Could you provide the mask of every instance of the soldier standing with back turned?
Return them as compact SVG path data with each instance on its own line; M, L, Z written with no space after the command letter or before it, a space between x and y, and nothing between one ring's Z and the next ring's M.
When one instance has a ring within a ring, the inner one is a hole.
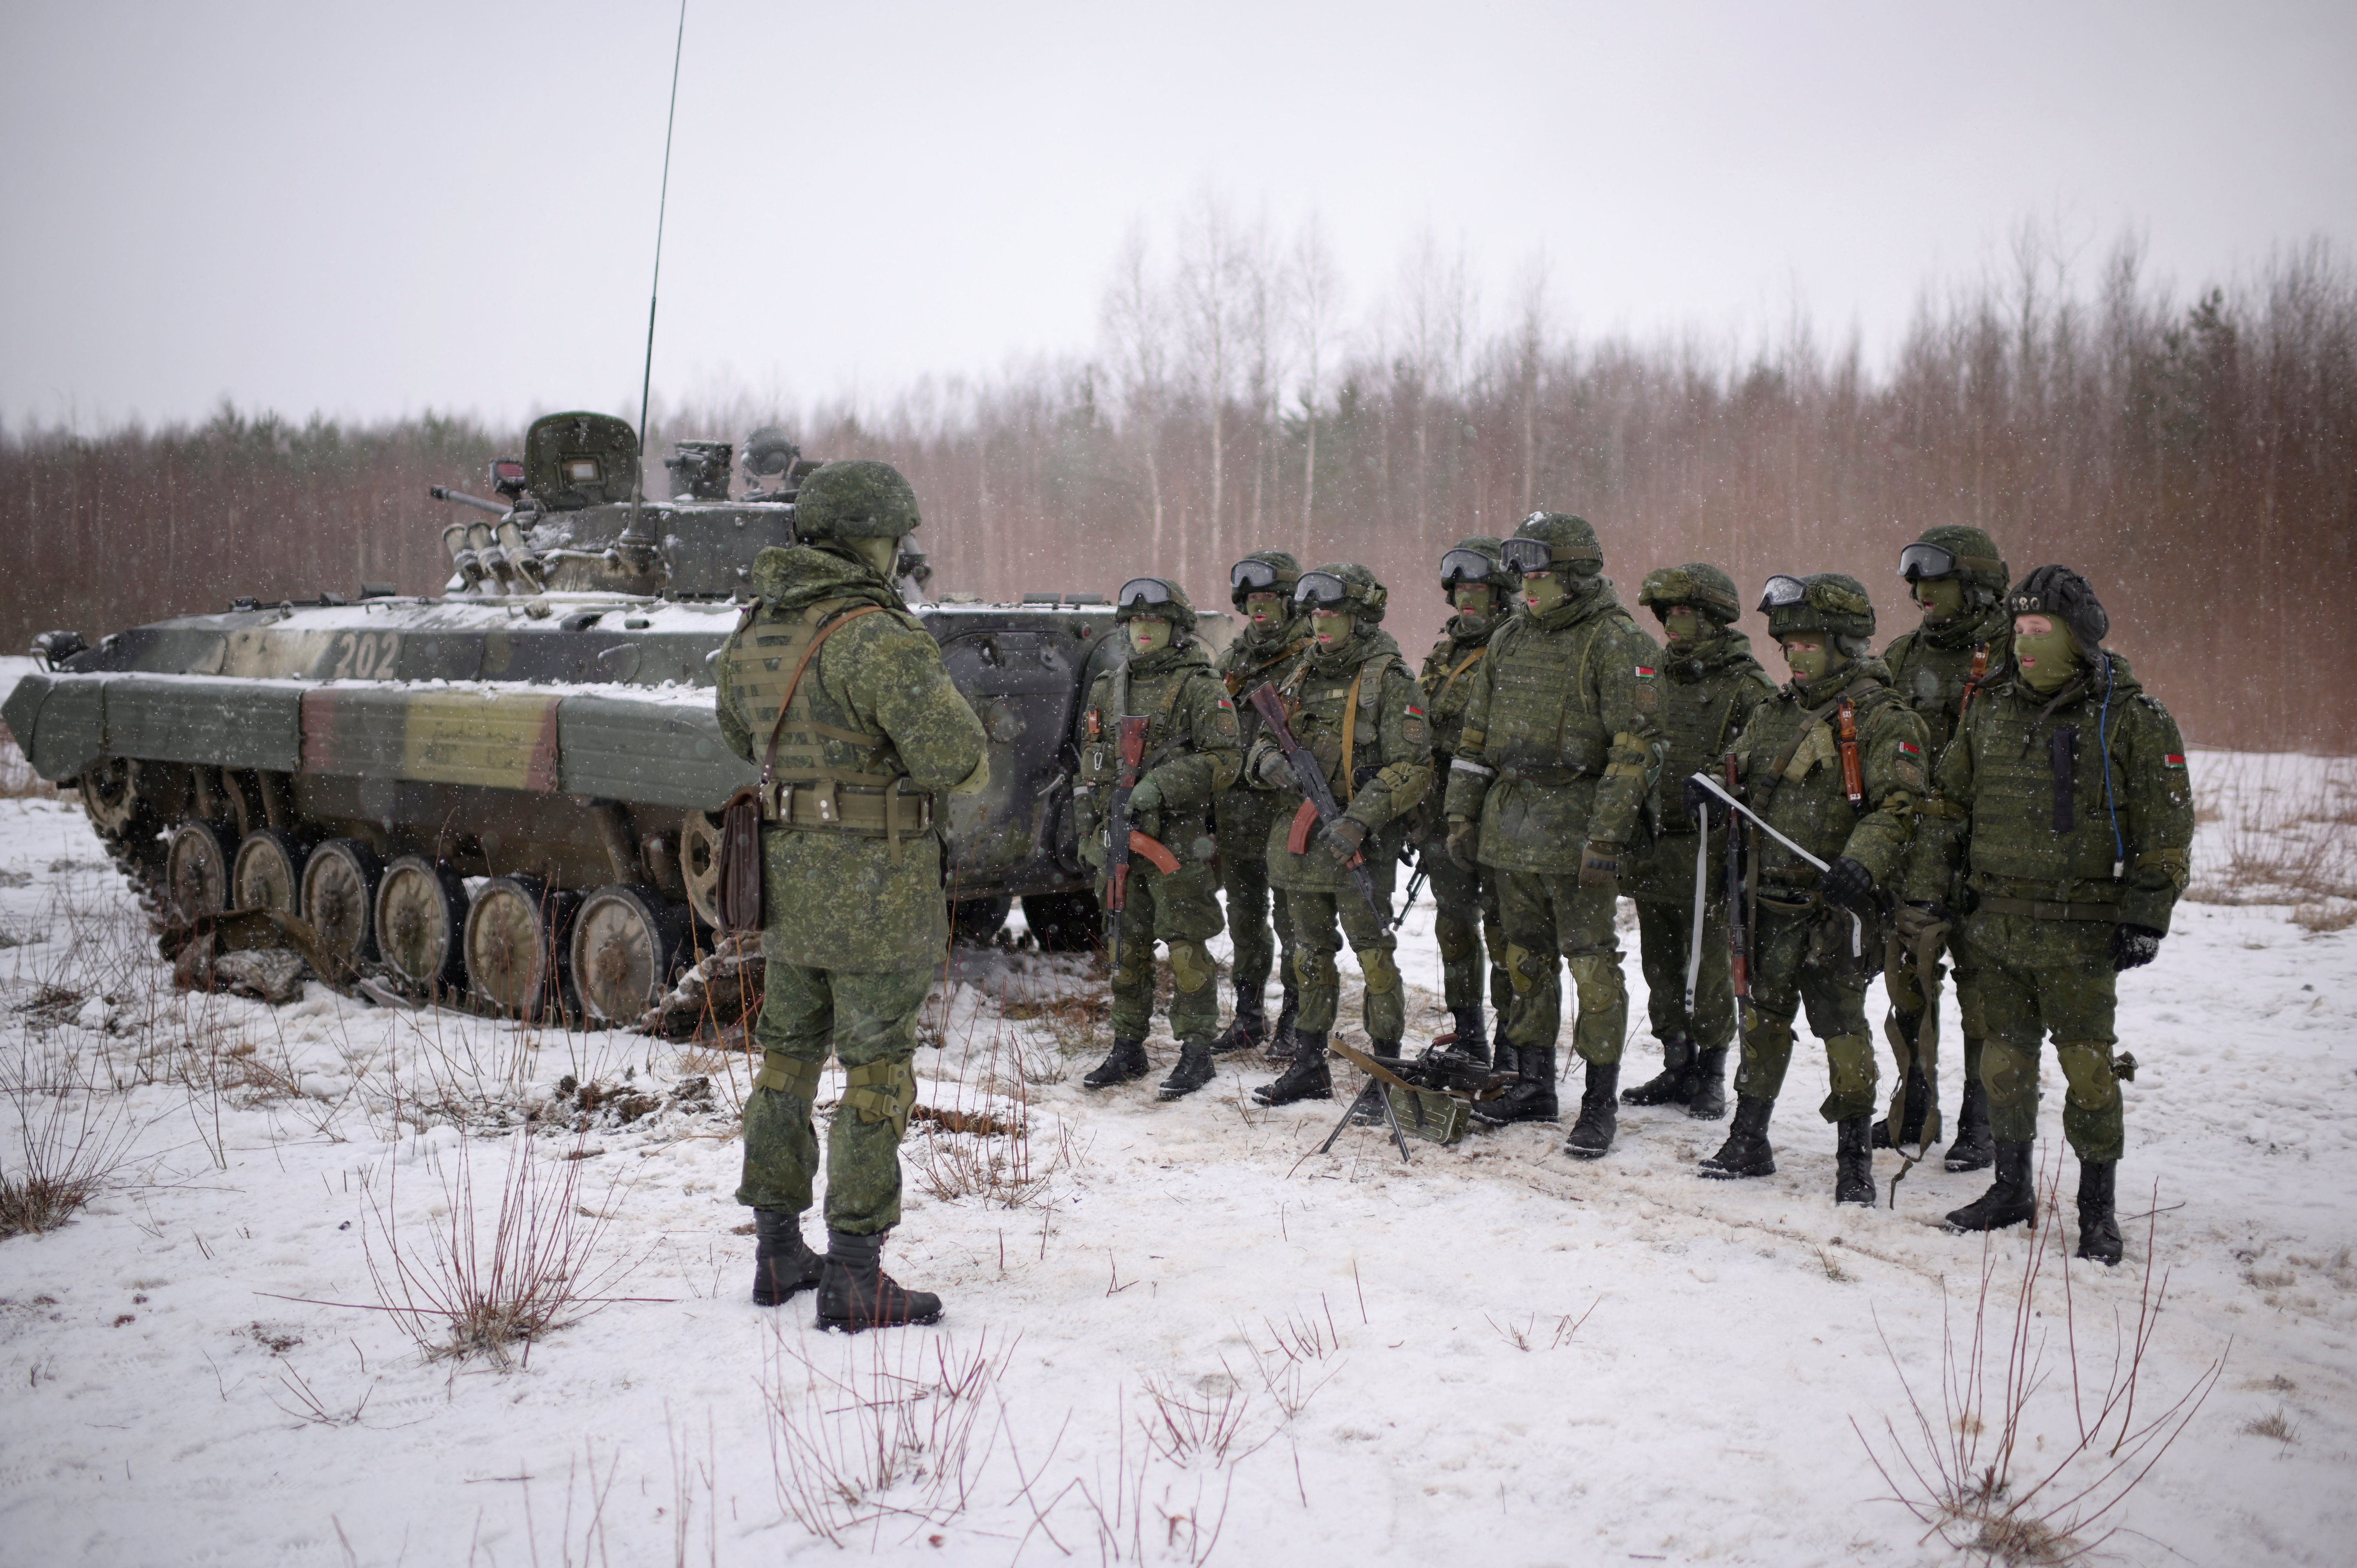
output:
M1663 1047L1663 1069L1656 1078L1622 1091L1624 1104L1680 1104L1696 1120L1716 1121L1725 1116L1724 1065L1737 1028L1727 942L1723 848L1703 834L1705 920L1691 1016L1684 1000L1692 940L1698 828L1683 810L1669 812L1633 885L1652 1030ZM1733 579L1717 566L1699 563L1657 570L1646 575L1638 600L1656 615L1664 631L1661 723L1668 746L1664 791L1674 800L1680 782L1697 770L1718 774L1722 760L1756 706L1773 695L1774 685L1752 654L1748 636L1732 628L1741 608Z
M1995 1137L1995 1184L1981 1198L1946 1217L1955 1230L1987 1230L2035 1219L2031 1148L2036 1133L2041 1040L2050 1033L2067 1088L2062 1129L2080 1163L2077 1256L2115 1265L2123 1252L2115 1209L2115 1176L2125 1140L2121 1079L2133 1076L2133 1058L2114 1056L2116 972L2152 961L2189 876L2194 814L2182 740L2169 711L2141 690L2123 657L2102 647L2109 619L2084 578L2060 565L2032 571L2004 602L2012 619L2016 671L1973 703L1938 767L1936 796L1923 807L1906 894L1936 940L1956 908L1960 1004L1987 1032L1982 1061ZM1964 902L1949 905L1960 871Z
M906 608L891 580L903 538L920 523L912 489L890 464L856 459L824 464L805 480L797 498L797 547L763 550L752 568L756 602L721 651L716 698L719 725L730 747L762 769L765 1002L755 1029L765 1060L745 1108L743 1178L736 1197L756 1212L756 1304L771 1305L815 1284L820 1327L849 1331L939 1319L939 1297L903 1288L880 1270L883 1237L900 1219L899 1144L914 1099L915 1022L949 942L941 832L948 795L982 789L990 773L983 726L948 677L937 642ZM845 1069L845 1089L827 1133L826 1255L812 1252L799 1230L820 1160L812 1110L830 1047Z
M1504 564L1521 575L1523 611L1496 635L1490 657L1477 669L1447 790L1448 851L1463 866L1480 865L1498 875L1513 1004L1505 1039L1515 1050L1517 1082L1500 1099L1474 1108L1485 1123L1556 1120L1555 1044L1560 1029L1559 959L1567 960L1578 999L1574 1044L1587 1066L1581 1112L1564 1147L1575 1158L1598 1158L1610 1150L1617 1130L1618 1079L1629 1006L1615 923L1619 879L1635 871L1647 844L1646 807L1666 749L1659 724L1658 648L1630 617L1606 578L1597 533L1583 518L1536 511L1501 546Z
M1235 1002L1233 1022L1213 1045L1218 1053L1265 1045L1275 1058L1288 1057L1299 997L1286 892L1270 887L1266 849L1277 796L1242 779L1220 793L1216 805L1217 836L1232 952L1231 975ZM1246 699L1254 688L1278 676L1308 646L1308 631L1291 599L1300 569L1291 554L1272 549L1247 555L1231 567L1232 602L1243 618L1243 628L1222 653L1216 665L1236 709L1242 744L1249 749L1261 723ZM1277 964L1282 991L1280 1008L1273 1031L1265 1016L1264 993L1273 963Z
M1991 536L1977 528L1943 524L1928 530L1900 553L1900 571L1922 615L1921 627L1896 637L1882 653L1895 690L1925 721L1933 769L1978 692L2007 674L2010 660L2011 620L2001 603L2010 578ZM1885 979L1891 1007L1886 1022L1905 1101L1899 1144L1920 1146L1926 1124L1936 1125L1938 1085L1935 1029L1921 1061L1914 1060L1925 1015L1925 992L1913 966L1910 943L1894 945ZM1964 1015L1964 1079L1956 1133L1943 1158L1951 1173L1986 1168L1993 1157L1986 1092L1981 1081L1983 1035L1976 1015ZM1874 1124L1874 1147L1893 1147L1887 1118ZM1911 918L1902 908L1896 921L1902 940L1916 934Z
M1128 803L1131 828L1163 844L1178 860L1178 869L1165 874L1142 854L1132 857L1113 995L1111 1053L1082 1082L1092 1090L1135 1079L1148 1070L1144 1044L1154 1007L1156 942L1167 943L1173 980L1170 1021L1182 1058L1158 1090L1164 1100L1179 1098L1212 1081L1217 970L1204 944L1222 930L1211 816L1213 802L1232 784L1242 760L1234 707L1196 636L1196 617L1182 589L1167 580L1146 576L1125 584L1116 596L1116 618L1129 641L1126 660L1095 679L1084 704L1075 804L1082 854L1103 872L1108 860L1107 816L1120 768L1117 725L1124 715L1147 719L1141 770Z
M1436 935L1444 972L1444 1001L1453 1018L1452 1052L1484 1066L1491 1060L1483 1007L1484 971L1490 1002L1497 1015L1501 1048L1513 990L1505 967L1506 946L1495 874L1458 865L1446 852L1447 826L1436 790L1419 806L1418 852L1436 905ZM1493 636L1509 618L1518 580L1503 565L1498 539L1476 536L1461 540L1440 558L1443 593L1457 611L1428 655L1419 679L1433 738L1436 779L1445 779L1457 749L1472 684L1469 678L1488 655Z

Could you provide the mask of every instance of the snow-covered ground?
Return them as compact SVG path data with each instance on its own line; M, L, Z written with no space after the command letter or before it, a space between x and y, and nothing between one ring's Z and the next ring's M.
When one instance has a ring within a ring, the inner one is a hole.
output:
M1271 1069L1227 1058L1215 1088L1165 1106L1146 1083L1092 1096L1077 1081L1105 1042L1088 1008L1100 985L1071 963L1000 949L961 952L928 1015L920 1101L1028 1125L1024 1140L912 1129L908 1212L887 1264L948 1300L942 1326L843 1339L813 1332L808 1304L752 1307L731 1112L748 1081L744 1059L624 1034L586 1036L364 1004L317 986L289 1006L173 992L130 899L70 802L0 800L0 1169L54 1111L122 1144L113 1180L62 1230L0 1240L0 1563L556 1563L814 1562L845 1550L932 1563L1919 1563L1955 1557L1889 1495L1914 1487L1883 1422L1916 1439L1902 1368L1940 1434L1943 1334L1968 1348L1985 1252L1937 1223L1986 1180L1919 1166L1889 1208L1835 1210L1820 1054L1804 1044L1776 1123L1780 1174L1744 1184L1695 1178L1726 1126L1631 1109L1610 1158L1576 1165L1555 1129L1523 1128L1400 1159L1369 1129L1317 1154L1340 1106L1253 1110L1241 1091ZM2278 855L2276 904L2186 903L2157 964L2125 979L2120 1034L2143 1068L2126 1090L2130 1151L2119 1182L2130 1259L2114 1273L2044 1256L2029 1337L2047 1367L2012 1455L2016 1494L2074 1444L2147 1294L2169 1286L2141 1366L2136 1425L2162 1412L2223 1355L2224 1371L2174 1446L2102 1524L2119 1560L2209 1564L2357 1562L2357 937L2322 865L2346 845L2346 764L2204 755L2194 765L2214 805L2199 870L2212 893L2257 887L2270 839L2324 848ZM521 1158L542 1235L572 1226L577 1286L603 1299L509 1368L425 1354L395 1314L403 1266L431 1286L437 1240L473 1222L486 1245ZM1989 1246L1987 1462L2028 1235L2016 1230ZM1403 931L1415 1020L1440 1026L1429 904ZM553 1099L565 1078L647 1097L635 1121ZM961 1176L996 1156L999 1195L942 1196ZM1942 1100L1953 1116L1961 1073L1951 1000ZM2061 1083L2049 1060L2042 1132L2060 1146ZM1659 1059L1640 1023L1631 1079ZM59 1101L23 1087L97 1083Z

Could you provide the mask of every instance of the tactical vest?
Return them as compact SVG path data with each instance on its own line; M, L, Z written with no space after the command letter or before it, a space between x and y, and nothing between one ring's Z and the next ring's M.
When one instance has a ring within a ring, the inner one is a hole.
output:
M1444 639L1432 651L1419 682L1426 698L1426 715L1433 729L1435 752L1453 757L1461 738L1464 713L1470 701L1474 683L1491 648L1488 639L1467 650L1453 639Z
M1675 800L1686 778L1699 770L1717 776L1720 762L1738 734L1737 702L1749 687L1756 690L1761 703L1770 696L1763 677L1750 661L1739 660L1690 681L1672 679L1663 682L1658 720L1669 747L1660 778L1664 796ZM1659 832L1689 835L1695 827L1682 809L1662 812Z
M1805 708L1788 689L1755 708L1742 736L1739 763L1747 801L1779 831L1824 860L1840 854L1865 807L1849 802L1834 726L1838 711L1833 697ZM1851 702L1862 759L1874 716L1900 700L1880 681L1859 678L1841 689ZM1759 851L1762 880L1810 883L1818 875L1784 847L1762 836Z
M1485 755L1496 763L1500 780L1557 785L1604 771L1613 738L1602 718L1594 680L1598 646L1614 618L1626 619L1625 612L1608 610L1549 633L1529 620L1518 621L1491 647L1491 684Z
M1308 645L1307 638L1289 638L1264 657L1240 639L1231 643L1219 660L1219 671L1237 712L1241 744L1248 749L1257 736L1262 724L1257 712L1248 701L1250 693L1265 682L1281 680L1284 670L1298 658ZM1241 777L1233 788L1250 788Z
M818 659L803 660L814 639L843 618L873 601L834 597L798 609L781 610L764 605L753 612L734 642L720 681L751 731L756 767L763 765L775 733L774 760L761 803L764 820L775 825L898 839L927 832L933 822L934 806L931 794L909 788L908 774L889 736L880 729L851 725L820 722L813 712L812 696L818 689ZM779 703L798 667L802 671L781 725Z
M1403 759L1383 755L1380 705L1385 679L1392 667L1407 675L1405 663L1390 647L1379 647L1354 664L1337 670L1307 662L1299 664L1281 687L1296 739L1321 761L1337 801L1347 808L1355 792L1385 766Z
M2005 660L1999 648L1989 640L1975 640L1953 649L1940 648L1920 628L1894 640L1892 650L1899 656L1889 660L1894 690L1921 716L1930 733L1929 757L1936 763L1960 726L1966 688L1973 682L1975 655L1981 659L1983 683L1998 675Z
M2101 693L2080 696L2033 727L2045 702L2018 688L1977 701L1972 735L1973 789L1969 870L1975 875L2047 884L2075 880L2110 886L2126 854L2115 834L2114 804L2120 808L2119 832L2126 832L2128 782L2124 757L2114 755L2108 768L2098 729L2105 729L2110 749L2123 748L2130 697L2114 697L2107 727L2103 722ZM2093 890L2096 899L2117 896L2115 886Z
M1145 716L1147 720L1140 777L1193 745L1193 736L1177 734L1177 709L1190 679L1217 680L1211 669L1191 660L1173 664L1148 676L1130 675L1126 714L1112 712L1118 671L1109 671L1092 685L1083 723L1079 775L1081 785L1091 788L1116 781L1120 769L1117 749L1117 720L1124 716Z

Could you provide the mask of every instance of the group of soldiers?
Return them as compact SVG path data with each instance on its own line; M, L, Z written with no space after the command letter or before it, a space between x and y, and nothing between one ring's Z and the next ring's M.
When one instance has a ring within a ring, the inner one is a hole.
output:
M1929 529L1898 563L1921 622L1876 653L1877 614L1864 585L1839 573L1770 576L1759 604L1788 670L1780 684L1752 655L1733 577L1703 562L1651 572L1637 596L1660 641L1622 605L1586 520L1540 510L1505 538L1469 537L1442 554L1437 579L1454 614L1417 674L1383 626L1389 592L1365 566L1255 552L1230 572L1242 628L1214 660L1179 584L1144 576L1122 586L1114 612L1127 649L1084 699L1073 793L1083 855L1108 869L1131 832L1156 854L1124 865L1109 1055L1083 1081L1099 1090L1145 1077L1158 945L1168 952L1178 1063L1157 1091L1173 1100L1211 1083L1218 1054L1258 1047L1284 1067L1254 1098L1267 1106L1328 1098L1344 940L1363 975L1362 1023L1378 1061L1403 1057L1407 1023L1390 905L1396 868L1413 861L1430 880L1451 1030L1431 1044L1507 1081L1473 1111L1489 1126L1556 1122L1562 967L1570 969L1582 1093L1564 1151L1591 1160L1612 1150L1622 1104L1726 1117L1726 1059L1740 1040L1731 1133L1698 1174L1735 1180L1775 1172L1768 1130L1803 1010L1826 1055L1836 1204L1874 1201L1873 1148L1925 1151L1943 1132L1937 1093L1937 992L1950 960L1964 1024L1964 1091L1946 1169L1995 1169L1989 1191L1946 1218L1960 1231L2029 1221L2040 1049L2050 1035L2067 1086L2063 1130L2080 1163L2078 1256L2113 1264L2123 1255L2114 1196L2131 1056L2114 1053L2115 973L2153 959L2188 876L2193 807L2176 724L2104 642L2108 618L2083 576L2054 565L2014 581L1991 538L1968 526ZM898 1145L913 1098L914 1022L946 937L937 837L886 825L909 802L987 780L983 732L888 576L918 510L905 479L884 463L829 463L801 491L798 548L762 553L755 605L722 655L718 706L728 739L770 779L834 783L840 821L773 820L763 833L770 992L756 1032L767 1056L746 1114L745 1202L757 1215L757 1302L817 1287L821 1326L850 1329L937 1318L941 1303L881 1273L881 1237L899 1219ZM1660 1074L1620 1087L1629 1002L1615 916L1620 897L1634 901ZM800 1235L818 1160L811 1102L830 1046L848 1078L829 1137L824 1257ZM1895 1088L1883 1120L1864 999L1875 972L1885 974ZM1211 938L1231 935L1233 1014L1221 1029ZM1143 719L1143 746L1125 758L1115 726ZM1264 993L1278 963L1283 1004L1271 1022Z

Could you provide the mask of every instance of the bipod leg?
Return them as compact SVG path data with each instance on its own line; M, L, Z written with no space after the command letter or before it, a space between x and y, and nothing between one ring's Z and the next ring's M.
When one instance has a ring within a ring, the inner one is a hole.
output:
M1344 1112L1327 1139L1318 1148L1320 1155L1329 1152L1342 1132L1347 1128L1367 1097L1378 1086L1371 1077Z
M1405 1134L1389 1095L1378 1080L1370 1079L1368 1091L1374 1093L1383 1108L1392 1136L1405 1163L1413 1164Z

